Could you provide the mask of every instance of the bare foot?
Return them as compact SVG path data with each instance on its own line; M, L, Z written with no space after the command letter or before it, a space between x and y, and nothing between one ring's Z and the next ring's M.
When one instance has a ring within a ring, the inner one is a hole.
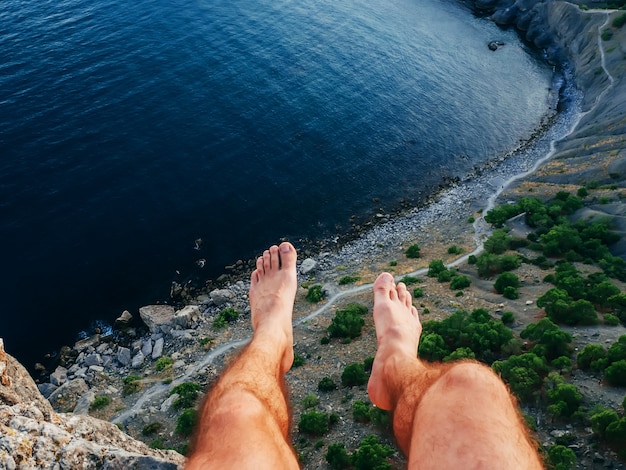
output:
M368 393L373 403L381 409L390 410L394 408L399 397L395 385L396 379L402 375L397 373L409 362L411 368L422 367L421 362L417 360L417 350L422 329L417 310L412 304L412 298L405 285L401 282L396 286L392 275L388 273L382 273L376 280L373 287L374 293L374 318L378 343L378 347L368 385Z
M273 350L282 354L281 370L284 374L289 370L293 362L293 335L292 318L293 308L297 287L296 265L297 253L292 244L284 242L279 246L274 245L264 252L262 256L257 259L256 268L251 275L250 295L251 320L254 331L253 340L259 340L266 341L273 345Z

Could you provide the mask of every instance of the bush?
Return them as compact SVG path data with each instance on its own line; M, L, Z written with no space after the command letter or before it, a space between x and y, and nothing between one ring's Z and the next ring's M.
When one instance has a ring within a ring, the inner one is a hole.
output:
M368 380L368 376L365 372L363 364L359 363L354 363L345 367L341 377L342 385L345 386L359 386L365 384Z
M621 28L625 23L626 25L626 13L624 13L619 16L616 17L612 22L612 26L616 28Z
M174 362L170 357L163 356L163 357L158 358L155 364L155 369L158 371L162 371L171 368Z
M137 376L131 376L124 377L123 382L122 392L124 396L132 394L137 392L141 389L142 383L140 382L141 378Z
M104 395L99 395L94 398L94 399L90 405L90 410L99 410L109 405L110 403L110 399L108 396Z
M505 287L502 296L508 299L514 300L518 298L519 298L519 294L516 288L515 288L511 286L506 286L508 287Z
M305 364L305 360L304 357L298 354L295 354L293 362L291 366L295 368L303 366Z
M418 258L421 256L420 252L421 250L418 244L411 244L413 245L409 246L405 253L408 259L409 258L414 258L412 259Z
M513 238L504 230L495 230L492 234L484 243L484 248L486 252L499 255L503 253L510 248L510 244Z
M377 437L371 434L363 439L359 447L354 453L351 458L351 462L357 470L368 470L372 469L379 470L391 469L391 465L386 460L386 458L393 454L394 450L389 446L380 444Z
M335 470L342 470L350 466L350 458L346 452L344 444L339 443L329 444L326 456L326 460L331 468Z
M507 311L502 314L501 320L503 323L508 325L514 323L514 316L513 312Z
M515 254L498 255L486 253L482 253L476 261L477 270L480 277L488 277L500 273L517 269L521 264L521 258Z
M419 298L423 297L424 293L422 288L415 288L413 291L413 297L415 298Z
M236 320L239 316L239 312L233 308L229 307L221 311L214 320L212 325L213 329L221 329L227 326L227 324L232 322Z
M620 360L609 365L605 370L605 378L610 385L615 386L626 386L626 360Z
M173 405L176 409L191 408L194 406L201 388L198 384L191 382L185 382L176 386L170 391L169 396L174 394L178 394L179 396L173 403Z
M578 409L582 401L583 397L575 385L562 383L547 391L549 404L548 411L558 417L571 417Z
M618 454L622 459L626 458L626 417L622 417L622 418L609 424L606 429L606 439L609 444Z
M365 323L362 315L367 312L367 308L354 303L350 303L345 308L337 311L328 328L329 336L334 337L355 338L361 335L361 330Z
M157 422L153 422L143 427L142 432L141 430L142 435L149 436L158 433L163 427L162 423Z
M442 260L434 260L429 263L429 268L427 274L428 277L434 277L434 278L438 277L441 272L443 272L447 271L447 269Z
M183 436L189 436L193 433L197 420L197 413L195 409L190 408L183 411L177 420L177 424L175 429L176 433L177 433Z
M328 377L323 377L318 384L318 390L324 392L329 392L337 389L337 385L335 384L333 380Z
M313 407L317 405L319 402L319 398L313 393L308 393L302 400L302 405L304 409L308 409Z
M298 428L300 432L312 435L320 436L328 432L330 423L330 418L328 414L315 411L302 414L299 421Z
M538 323L530 324L519 334L521 338L530 340L536 342L536 346L531 350L538 355L546 357L549 361L561 356L568 356L571 349L569 345L572 341L572 336L568 333L561 329L555 324L547 318L543 318Z
M606 433L606 429L610 424L619 420L618 414L614 411L609 409L604 408L595 412L591 417L591 423L594 434L601 438L604 438Z
M587 369L591 369L597 371L604 370L599 368L598 367L598 361L607 357L607 353L603 346L598 344L587 344L583 349L577 356L577 363L578 367L584 370Z
M471 285L471 281L468 277L464 276L455 276L452 280L450 286L451 290L458 290L466 288L470 286Z
M506 287L512 287L516 289L520 286L520 282L518 278L515 274L509 272L505 272L500 274L496 280L494 284L494 288L499 294L503 294Z
M357 422L365 423L370 422L370 406L366 403L360 400L358 400L353 403L352 409L353 413L353 419Z
M362 277L356 275L350 276L352 275L348 275L341 277L338 282L339 285L343 285L352 284L360 280L361 278Z
M451 245L447 250L448 254L460 254L464 251L463 250L455 245Z
M539 390L542 384L542 377L550 370L544 359L533 353L526 353L518 356L512 356L507 360L494 362L492 366L495 371L500 374L504 381L509 384L511 391L522 401L530 401Z
M570 449L562 445L552 445L548 450L548 460L551 468L555 470L567 470L574 469L576 464L576 456L574 452Z
M312 303L316 303L320 301L325 298L325 294L321 285L314 285L310 286L306 295L306 300Z
M614 315L610 314L605 314L603 319L605 324L609 326L615 326L619 325L620 321L618 317Z
M415 284L420 283L420 279L417 277L406 275L402 277L403 278L398 281L403 283L407 286Z

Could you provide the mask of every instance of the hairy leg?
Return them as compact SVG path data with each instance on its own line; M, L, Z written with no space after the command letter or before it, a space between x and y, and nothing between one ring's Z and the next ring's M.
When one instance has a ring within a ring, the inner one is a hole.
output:
M405 285L401 283L396 286L390 273L382 273L374 284L375 305L374 314L378 343L378 348L368 386L369 396L378 407L392 411L394 432L399 445L408 458L410 469L451 468L542 469L541 462L517 410L514 400L501 380L488 367L472 361L463 361L451 364L426 364L416 356L422 325Z
M298 468L298 462L288 439L289 429L289 411L284 376L293 363L292 309L297 288L296 269L296 249L285 241L279 247L273 246L258 258L256 270L252 273L250 292L251 318L254 334L250 343L223 374L209 395L201 412L193 453L188 462L186 469L209 468L264 468L287 469Z

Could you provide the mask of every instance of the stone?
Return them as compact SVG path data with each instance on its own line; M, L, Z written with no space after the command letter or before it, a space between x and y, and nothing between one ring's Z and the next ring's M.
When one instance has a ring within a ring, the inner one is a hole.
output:
M310 258L306 258L301 264L300 268L299 269L300 273L304 275L307 274L312 271L317 267L317 263L314 259Z
M82 395L78 400L76 405L73 410L73 414L84 415L88 415L90 407L95 398L95 393L90 390Z
M77 378L64 384L52 393L48 398L48 400L55 410L64 412L73 410L75 407L79 398L89 390L89 388L85 380L81 378Z
M115 328L120 329L126 327L132 322L133 318L132 314L127 310L124 310L120 316L115 320L114 326Z
M200 316L200 311L198 306L194 305L187 305L182 309L176 312L174 319L174 323L180 326L184 329L190 328L195 320Z
M210 297L213 304L219 306L231 302L234 297L234 293L227 289L216 289L209 293Z
M179 394L175 393L174 393L165 400L162 404L160 408L161 413L162 412L168 412L171 408L172 407L175 400L179 398Z
M104 368L101 366L96 365L92 365L91 367L90 365L88 370L95 373L102 373L104 372Z
M133 357L131 365L132 368L139 368L143 363L145 359L145 357L141 351L140 351Z
M50 383L41 383L43 384L38 384L37 386L40 392L43 396L47 398L48 397L59 387Z
M131 352L129 348L123 347L119 347L118 350L117 355L117 359L120 364L124 366L129 366L131 363Z
M98 366L102 364L102 359L100 355L101 354L94 353L96 354L90 354L86 356L84 360L84 364L88 367L90 366L99 365Z
M146 357L150 356L152 354L152 350L153 348L151 339L147 339L142 342L141 350L142 354Z
M167 305L150 305L139 308L140 317L149 329L151 333L156 333L167 330L162 327L171 327L175 313L174 307Z
M67 374L68 370L64 367L60 366L58 366L55 370L50 376L50 381L53 385L60 386L67 382Z
M157 359L162 356L163 353L164 341L163 337L161 337L156 339L153 347L152 354L152 359Z
M90 348L95 348L100 342L100 335L98 334L93 335L93 336L77 341L74 346L74 350L79 351L77 352L82 352Z

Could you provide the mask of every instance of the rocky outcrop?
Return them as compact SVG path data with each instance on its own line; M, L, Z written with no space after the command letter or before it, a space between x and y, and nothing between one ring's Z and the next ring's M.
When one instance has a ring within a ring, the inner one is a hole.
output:
M182 468L185 459L177 452L155 450L125 434L116 425L85 415L55 413L51 405L42 395L24 367L4 351L3 342L0 338L0 468L10 470L18 468L63 469L173 469Z

